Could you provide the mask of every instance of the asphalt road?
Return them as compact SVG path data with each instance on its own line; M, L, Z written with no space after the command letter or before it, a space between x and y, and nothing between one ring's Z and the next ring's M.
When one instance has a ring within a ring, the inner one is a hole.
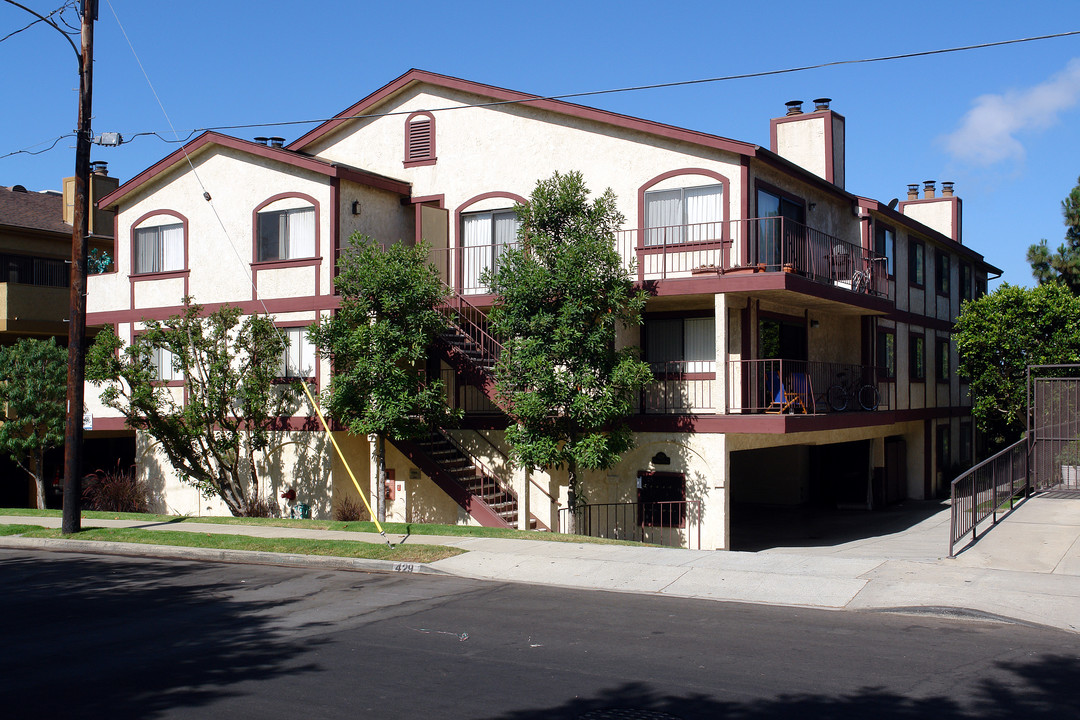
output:
M935 719L1080 717L1080 695L1074 691L1080 665L1080 637L1042 628L922 616L802 610L481 582L446 577L390 575L0 550L0 612L6 621L0 663L0 717L239 718L710 718L749 720L784 718Z

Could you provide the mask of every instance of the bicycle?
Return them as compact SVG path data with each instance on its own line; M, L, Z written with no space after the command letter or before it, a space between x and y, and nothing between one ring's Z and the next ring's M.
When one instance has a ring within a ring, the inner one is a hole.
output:
M827 395L827 400L830 408L837 412L854 409L856 403L864 410L868 411L877 410L880 398L879 392L873 384L861 382L857 387L849 380L847 370L837 373L838 382L829 388Z

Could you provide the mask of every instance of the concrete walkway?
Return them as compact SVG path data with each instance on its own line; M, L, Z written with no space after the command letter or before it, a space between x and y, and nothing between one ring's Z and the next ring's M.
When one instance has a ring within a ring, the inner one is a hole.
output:
M815 547L778 547L756 552L723 552L508 539L431 536L390 537L392 542L438 544L462 548L470 552L425 566L377 561L347 560L126 544L113 550L122 554L215 560L268 562L371 570L446 573L470 578L705 599L849 610L902 610L1003 618L1075 631L1080 630L1080 500L1035 497L1023 503L988 532L980 525L981 538L953 559L948 558L949 509L943 510L899 532ZM378 534L192 523L144 523L137 521L83 520L83 526L136 527L165 530L277 537L333 538L382 542ZM104 553L110 544L0 537L0 547L34 547ZM0 517L0 522L59 526L59 518Z

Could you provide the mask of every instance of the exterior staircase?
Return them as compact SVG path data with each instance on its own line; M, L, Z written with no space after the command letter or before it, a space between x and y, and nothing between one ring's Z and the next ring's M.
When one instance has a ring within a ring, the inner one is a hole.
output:
M518 498L512 488L499 479L495 473L470 455L444 431L435 427L426 438L412 441L393 441L394 445L481 525L493 527L517 527ZM479 389L506 413L506 409L497 399L493 372L502 348L501 344L487 332L487 323L484 314L455 291L441 310L448 320L449 329L436 341L440 354L462 378ZM539 525L536 517L530 517L530 527L535 528Z

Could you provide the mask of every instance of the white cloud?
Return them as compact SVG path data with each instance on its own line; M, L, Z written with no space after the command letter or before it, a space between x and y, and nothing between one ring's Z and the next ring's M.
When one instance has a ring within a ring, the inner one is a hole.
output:
M975 99L972 108L964 117L958 129L943 138L947 150L956 160L978 166L987 166L1009 159L1022 160L1025 154L1024 147L1016 137L1018 133L1045 128L1057 122L1060 114L1080 102L1080 58L1075 58L1068 63L1065 68L1044 82L1028 89L1012 90L1002 94L986 94Z

